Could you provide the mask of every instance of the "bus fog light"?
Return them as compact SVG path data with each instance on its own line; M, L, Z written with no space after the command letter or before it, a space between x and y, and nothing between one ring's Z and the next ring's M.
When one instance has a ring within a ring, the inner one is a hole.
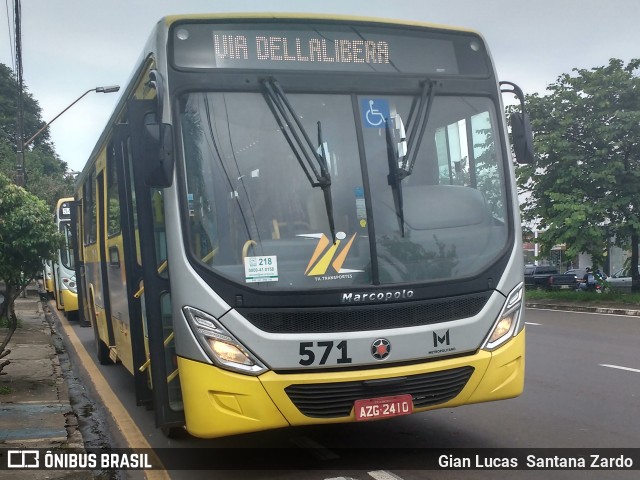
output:
M75 276L74 276L70 278L63 278L62 281L68 290L75 294L77 294L77 286L75 278Z
M67 285L70 291L73 293L77 294L77 287L76 278L74 275L69 281L68 285Z
M215 318L199 310L189 307L184 307L183 311L194 334L208 356L219 367L238 372L253 375L259 375L268 369L251 353Z

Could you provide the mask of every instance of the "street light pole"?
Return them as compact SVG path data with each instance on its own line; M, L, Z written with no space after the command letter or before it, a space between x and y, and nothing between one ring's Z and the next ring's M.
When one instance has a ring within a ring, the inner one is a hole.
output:
M19 133L18 138L19 144L17 170L16 175L17 183L21 186L26 186L26 179L24 163L24 149L30 145L47 127L85 96L91 92L104 93L111 93L118 92L120 88L118 85L102 86L93 88L88 90L81 95L41 128L32 136L24 142L22 132Z
M93 92L104 93L113 93L119 91L120 87L116 85L112 86L96 87L88 90L81 95L51 120L47 123L23 144L23 147L26 147L32 143L38 135L40 135L47 127L68 110L80 100L89 93Z
M23 100L24 93L23 82L21 29L21 9L20 0L15 0L14 4L15 6L15 31L16 65L16 77L18 89L17 96L17 157L15 183L19 186L24 186L26 182L24 177L23 126L24 115Z

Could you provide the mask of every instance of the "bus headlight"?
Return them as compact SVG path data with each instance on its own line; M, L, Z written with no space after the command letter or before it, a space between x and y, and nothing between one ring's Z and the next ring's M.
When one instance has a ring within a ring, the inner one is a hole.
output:
M228 331L211 315L191 307L183 307L183 312L188 321L191 328L202 347L214 363L223 368L245 374L259 375L268 369L252 354Z
M70 291L75 294L77 294L77 286L76 279L75 275L70 278L63 278L63 282L69 291Z
M506 302L499 316L492 329L490 334L484 344L483 349L491 351L496 349L520 331L519 327L521 312L523 305L524 285L521 283L514 288L508 297Z

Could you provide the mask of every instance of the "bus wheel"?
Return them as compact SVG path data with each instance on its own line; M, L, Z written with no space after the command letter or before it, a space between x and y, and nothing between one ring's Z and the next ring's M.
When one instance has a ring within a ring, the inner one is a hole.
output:
M109 365L113 363L109 356L109 350L106 344L98 337L98 334L96 330L95 334L96 350L97 359L101 365ZM98 329L94 325L94 329Z
M95 307L92 301L89 306L90 313L94 332L94 340L95 342L96 354L98 361L101 365L109 365L113 363L109 356L109 348L100 338L96 320Z

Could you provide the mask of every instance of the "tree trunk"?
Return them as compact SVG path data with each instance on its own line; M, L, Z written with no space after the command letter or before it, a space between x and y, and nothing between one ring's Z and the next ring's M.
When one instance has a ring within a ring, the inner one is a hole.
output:
M640 274L638 270L639 257L638 253L639 239L639 235L635 233L631 235L631 265L630 267L632 279L632 293L640 293Z
M11 350L5 350L17 327L17 317L15 313L15 293L11 286L7 285L5 293L6 293L5 304L3 310L4 315L8 321L8 331L0 346L0 360L10 354ZM2 375L2 369L10 363L8 360L0 361L0 375Z

